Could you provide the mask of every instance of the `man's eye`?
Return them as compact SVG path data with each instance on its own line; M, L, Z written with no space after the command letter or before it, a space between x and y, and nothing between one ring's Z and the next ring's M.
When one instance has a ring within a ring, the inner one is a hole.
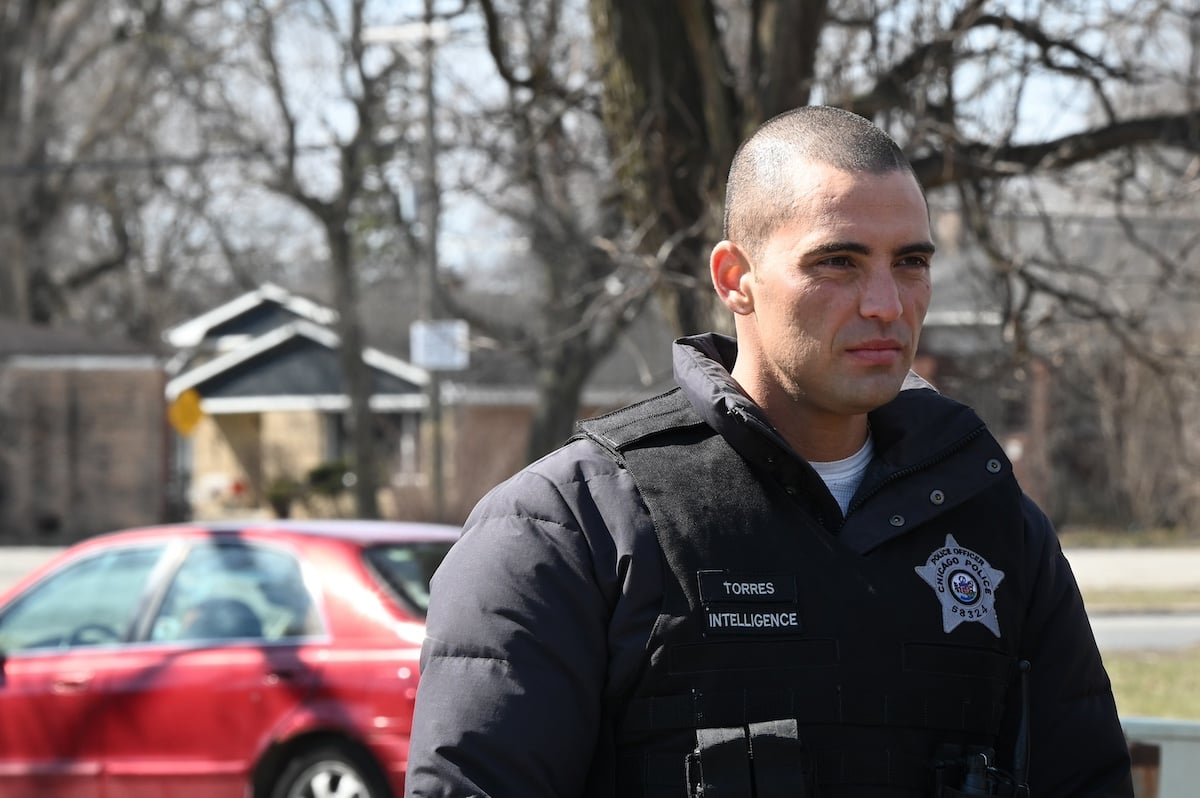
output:
M853 266L853 262L849 257L843 256L831 256L823 259L818 262L818 266L826 266L836 268L845 268Z
M925 268L930 266L930 262L929 257L914 255L905 257L899 260L897 264L898 266L914 268Z

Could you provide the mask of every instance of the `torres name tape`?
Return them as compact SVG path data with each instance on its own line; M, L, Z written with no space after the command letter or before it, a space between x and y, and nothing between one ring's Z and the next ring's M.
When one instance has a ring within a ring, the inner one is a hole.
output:
M698 571L699 594L703 603L730 602L741 602L754 603L773 602L788 603L796 601L797 593L795 576L790 574L733 574L726 571Z
M801 630L800 614L796 605L797 593L795 576L790 574L736 574L723 571L699 571L697 575L700 597L703 603L703 625L707 634L795 634Z

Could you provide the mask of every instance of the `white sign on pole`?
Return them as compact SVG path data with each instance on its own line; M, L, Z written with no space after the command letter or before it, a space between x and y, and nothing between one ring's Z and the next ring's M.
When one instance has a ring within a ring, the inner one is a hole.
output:
M422 368L439 371L455 371L467 368L469 345L468 337L469 329L466 320L448 320L414 321L410 328L410 357L413 364Z

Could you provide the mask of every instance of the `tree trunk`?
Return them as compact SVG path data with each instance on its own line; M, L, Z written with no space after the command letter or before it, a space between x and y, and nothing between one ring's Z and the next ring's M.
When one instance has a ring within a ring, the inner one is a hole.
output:
M380 516L377 498L380 476L380 470L374 437L373 418L369 402L371 391L371 378L369 368L363 361L364 337L359 311L357 275L354 265L351 239L344 222L335 221L327 225L330 244L334 302L338 315L338 329L341 341L339 353L346 393L351 403L347 416L351 444L350 467L356 478L353 490L356 517L372 519Z
M527 462L532 462L564 443L573 432L581 401L584 386L600 355L574 347L560 349L555 355L536 370L537 398L528 441Z
M3 162L20 168L25 165L28 116L25 106L25 93L28 80L29 51L39 19L37 13L37 4L33 2L6 3L0 15L0 151ZM36 177L19 174L2 177L6 188L0 196L0 250L4 255L0 260L0 315L28 322L31 317L29 298L29 253L22 222L27 188Z
M741 110L718 37L711 0L650 3L639 0L590 0L598 61L603 67L604 98L603 115L621 186L623 211L632 228L648 230L643 240L646 251L655 253L672 238L678 243L662 264L662 292L666 317L680 335L711 328L714 302L707 275L706 249L719 237L719 196L740 128Z

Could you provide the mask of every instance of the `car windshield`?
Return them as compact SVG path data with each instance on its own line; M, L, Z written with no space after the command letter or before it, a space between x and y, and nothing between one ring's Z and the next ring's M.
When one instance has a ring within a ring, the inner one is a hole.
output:
M420 541L416 542L383 544L370 547L365 550L365 556L373 571L391 591L423 618L428 608L430 579L452 545L452 541Z

